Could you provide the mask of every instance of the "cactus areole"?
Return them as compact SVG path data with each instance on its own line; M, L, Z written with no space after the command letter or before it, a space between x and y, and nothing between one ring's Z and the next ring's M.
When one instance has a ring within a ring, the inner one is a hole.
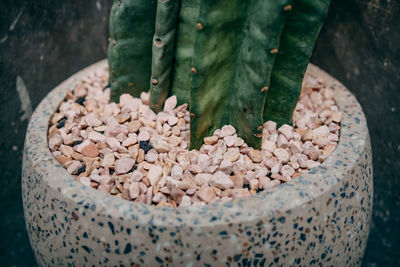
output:
M150 90L151 108L156 112L161 111L166 97L176 94L179 104L188 103L191 114L190 134L190 148L200 148L204 136L212 135L214 130L228 124L233 125L237 130L238 135L254 148L260 148L263 122L273 120L280 124L291 124L293 111L296 105L305 71L315 42L327 13L330 0L159 0L115 0L110 15L110 40L108 52L110 75L111 97L113 101L118 101L121 93L129 93L134 96L139 96L140 92Z

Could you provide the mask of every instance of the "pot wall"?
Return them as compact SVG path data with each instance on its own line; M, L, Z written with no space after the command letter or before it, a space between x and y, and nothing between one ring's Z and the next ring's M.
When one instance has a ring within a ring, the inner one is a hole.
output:
M49 119L69 88L90 70L107 62L102 61L76 74L56 88L43 100L32 115L26 137L23 162L22 192L26 224L31 244L39 265L126 265L133 263L149 266L161 264L180 265L246 265L281 264L285 266L318 264L342 266L360 266L370 227L373 188L370 140L364 115L354 96L338 82L314 66L310 66L309 71L315 75L323 77L334 91L336 100L343 113L341 134L338 147L323 164L298 178L269 191L259 193L255 196L230 202L216 203L204 207L172 208L149 206L130 202L99 192L76 181L54 159L47 146L47 127Z

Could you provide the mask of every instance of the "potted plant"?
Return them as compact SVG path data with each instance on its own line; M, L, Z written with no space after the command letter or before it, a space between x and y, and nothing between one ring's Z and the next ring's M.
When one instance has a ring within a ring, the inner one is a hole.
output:
M303 79L313 47L329 5L328 0L236 1L210 1L206 0L158 1L119 0L114 2L110 18L110 41L107 64L104 60L74 75L48 94L32 115L26 137L23 167L23 194L25 215L29 237L39 265L222 265L311 264L360 265L368 236L372 204L372 168L369 135L364 115L354 96L336 80L314 66L309 66L307 79Z

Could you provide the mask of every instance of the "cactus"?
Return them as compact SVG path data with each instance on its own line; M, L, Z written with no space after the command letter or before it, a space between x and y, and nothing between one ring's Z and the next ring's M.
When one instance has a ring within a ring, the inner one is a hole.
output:
M301 88L302 81L314 43L329 5L329 0L218 0L159 0L156 5L153 1L135 0L114 1L110 23L111 41L109 51L109 58L111 73L111 88L113 99L123 92L129 92L135 96L150 88L151 108L156 111L160 111L164 100L170 95L176 95L179 104L188 103L191 114L191 148L199 148L204 137L211 134L215 129L227 124L235 126L239 135L251 146L261 148L262 122L272 119L280 124L289 123Z
M275 62L271 77L270 88L267 95L264 112L264 121L272 120L277 122L278 126L284 124L292 124L292 115L294 110L301 90L302 82L312 51L314 44L322 26L322 23L327 13L330 0L295 0L293 7L288 17L284 27L280 42L279 52Z
M152 52L152 41L155 29L154 30L157 4L155 0L114 0L110 16L110 41L108 51L108 57L110 72L111 100L118 101L121 94L128 92L135 96L139 96L141 91L148 91L151 72Z

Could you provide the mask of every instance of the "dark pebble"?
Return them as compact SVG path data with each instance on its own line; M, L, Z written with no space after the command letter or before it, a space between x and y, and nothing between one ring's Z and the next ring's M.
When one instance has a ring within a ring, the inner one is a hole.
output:
M65 123L67 119L68 118L64 117L58 121L57 128L59 129L65 126Z
M146 153L153 148L151 144L150 145L148 141L140 141L139 140L140 148L144 150L145 154Z
M77 175L78 175L85 172L86 170L86 166L85 165L83 166L77 170Z
M82 143L82 141L76 141L73 143L73 147L74 146L78 145Z
M110 88L110 84L108 84L102 89L103 91L106 90L108 88Z
M137 169L137 166L134 165L129 172L132 172Z
M250 190L250 185L248 184L243 184L243 188L246 188Z
M112 176L115 172L115 170L113 169L109 169L110 176L111 174Z
M77 103L83 106L83 102L85 101L85 97L80 97L76 100L76 104Z

